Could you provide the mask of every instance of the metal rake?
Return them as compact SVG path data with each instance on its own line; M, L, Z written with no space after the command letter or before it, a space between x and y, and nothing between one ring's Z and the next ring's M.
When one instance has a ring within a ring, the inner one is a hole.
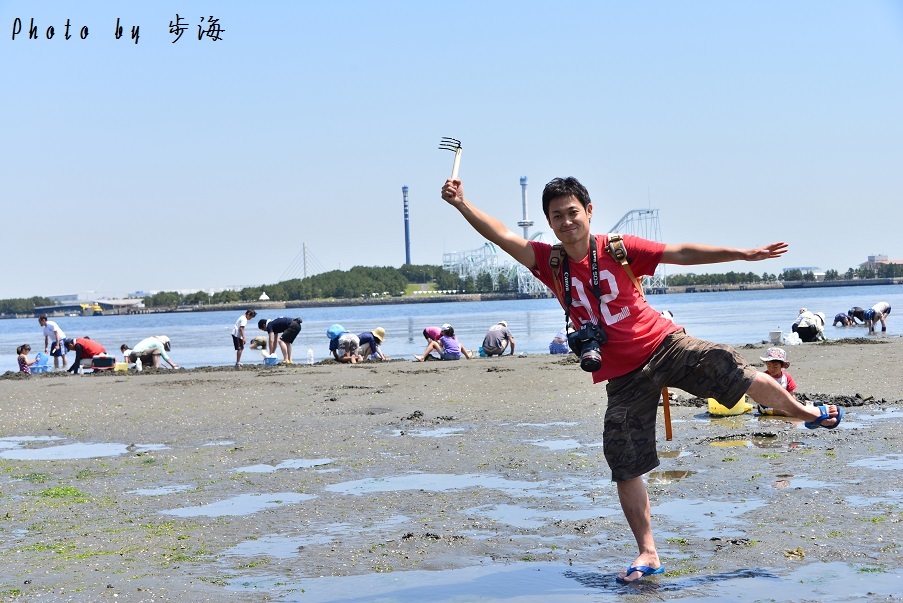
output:
M462 151L462 146L460 141L456 139L447 137L443 137L440 142L439 149L453 151L455 154L454 162L451 177L452 180L457 179L460 163Z

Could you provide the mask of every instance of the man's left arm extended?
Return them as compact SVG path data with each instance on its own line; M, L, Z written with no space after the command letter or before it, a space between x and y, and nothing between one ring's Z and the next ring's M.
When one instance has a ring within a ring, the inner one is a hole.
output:
M743 249L697 244L666 245L661 262L670 264L685 265L693 265L719 263L733 261L757 261L781 257L788 249L788 244L783 242L777 242L758 248Z

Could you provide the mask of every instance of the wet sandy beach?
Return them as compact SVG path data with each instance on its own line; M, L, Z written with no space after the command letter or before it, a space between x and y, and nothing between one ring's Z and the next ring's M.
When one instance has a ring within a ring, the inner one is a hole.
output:
M396 361L372 365L221 368L78 376L40 375L25 379L9 373L0 380L0 556L0 601L520 601L711 600L840 601L901 600L903 428L903 339L890 338L788 347L792 373L804 395L845 404L848 412L839 430L807 430L793 421L751 415L715 419L680 391L672 409L674 439L667 443L659 414L660 468L648 476L654 527L666 573L641 585L618 586L613 579L633 558L636 548L619 508L600 445L606 393L573 363L552 355L423 363ZM741 347L740 353L759 367L766 345Z

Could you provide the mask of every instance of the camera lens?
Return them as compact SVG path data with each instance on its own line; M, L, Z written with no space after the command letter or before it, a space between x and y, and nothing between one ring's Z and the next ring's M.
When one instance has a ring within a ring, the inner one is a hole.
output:
M580 364L581 369L587 372L593 372L600 369L602 365L602 361L601 354L598 347L593 348L593 346L587 345L582 354L581 353Z

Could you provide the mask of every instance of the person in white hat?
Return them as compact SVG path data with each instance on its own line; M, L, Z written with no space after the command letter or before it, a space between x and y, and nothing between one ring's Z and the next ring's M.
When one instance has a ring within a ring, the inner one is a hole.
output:
M785 350L779 347L773 347L766 350L766 355L760 358L765 364L765 372L772 377L785 389L796 398L794 392L798 387L792 376L784 370L791 365L787 360L787 354ZM786 411L779 409L769 408L757 403L757 410L761 415L791 416Z
M806 342L824 341L826 339L824 334L825 318L824 313L820 312L813 313L806 308L801 308L798 316L792 327L792 331L799 335L801 341Z
M152 366L159 369L161 358L174 369L178 369L180 367L172 361L168 354L171 349L171 345L169 337L165 336L152 336L141 341L128 351L124 343L120 348L124 355L130 363L134 363L140 358L143 366Z
M510 355L514 355L515 347L515 341L513 336L507 325L507 322L503 320L490 327L484 338L480 351L482 356L490 357L494 355L502 356L510 344Z

